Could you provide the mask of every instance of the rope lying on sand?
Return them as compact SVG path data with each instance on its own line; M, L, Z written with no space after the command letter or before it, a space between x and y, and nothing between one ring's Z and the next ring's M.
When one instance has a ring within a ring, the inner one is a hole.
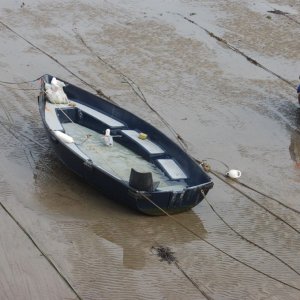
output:
M175 254L169 247L165 247L161 245L156 241L154 242L158 245L156 246L152 246L150 250L150 251L156 255L160 258L160 261L164 261L168 263L169 264L174 264L182 273L196 288L206 299L211 300L213 299L205 292L203 288L200 287L198 283L195 282L186 272L180 265L177 259L174 254Z
M95 52L86 42L83 38L78 32L77 30L73 30L77 39L88 49L90 53L94 55L99 61L107 66L119 75L121 76L124 81L124 83L128 84L137 97L145 103L150 110L156 114L163 123L170 131L178 141L180 146L183 148L181 149L186 149L187 145L183 138L177 133L174 129L162 116L148 101L139 86L130 78L111 64L109 63L97 54Z
M69 73L73 76L79 80L84 84L92 89L99 95L107 99L109 99L101 90L97 88L93 85L89 83L76 74L70 69L57 59L53 56L31 42L2 21L0 19L0 24L5 28L26 42L34 48L40 52L45 55L53 61L59 65Z
M250 240L243 235L241 234L237 231L227 222L224 219L216 210L213 206L208 200L204 193L202 193L204 197L205 200L211 209L224 224L233 232L243 240L256 247L272 256L278 260L294 272L298 275L300 276L300 272L297 271L297 270L287 263L282 259L275 254L259 245L256 243Z
M22 84L26 84L35 82L41 79L43 77L41 76L33 80L20 82L15 82L1 81L0 79L0 83L11 85Z
M253 198L248 195L233 185L229 183L220 175L217 172L211 171L210 172L222 181L227 184L235 190L237 191L248 199L252 202L266 211L270 214L275 217L275 219L280 221L289 227L294 231L300 234L300 230L299 230L293 226L288 222L283 219L279 216L263 205L261 204Z
M287 283L268 274L258 269L239 259L228 253L212 243L208 241L196 233L191 229L181 222L178 219L171 215L155 203L148 197L142 193L138 192L140 196L148 201L158 209L164 214L170 218L176 223L182 227L190 233L204 242L215 249L232 259L249 268L267 277L293 289L300 291L300 288L297 287L293 285ZM204 193L204 191L201 192Z
M260 63L243 52L237 48L228 43L226 40L218 36L212 32L197 23L191 19L179 13L172 13L181 17L185 20L193 24L201 29L207 33L207 34L223 44L228 48L239 54L244 57L251 63L262 69L267 72L273 75L286 83L294 89L295 89L295 84L278 74L269 69Z
M0 205L3 209L8 215L17 225L22 231L29 239L36 248L43 256L54 269L59 275L63 280L76 296L79 300L81 300L82 299L76 291L69 281L62 273L54 263L49 257L41 248L35 241L31 235L29 233L22 225L12 214L2 202L0 200Z
M300 25L300 22L295 19L294 18L290 16L288 12L284 12L280 10L276 9L269 5L269 7L272 7L270 8L274 9L266 12L278 15L281 15L285 17L299 25Z
M196 159L194 158L196 162L200 164L206 172L210 172L221 180L225 183L231 187L235 187L231 183L224 179L229 179L229 178L223 174L217 171L211 169L211 166L205 161L208 160L213 160L218 161L221 163L229 170L229 169L228 165L221 161L213 158L207 158L202 160ZM273 197L266 194L267 193L262 192L257 189L252 187L249 185L244 183L239 180L230 179L233 182L249 189L273 201L274 201L280 205L300 215L300 211L294 208L287 205L281 201Z

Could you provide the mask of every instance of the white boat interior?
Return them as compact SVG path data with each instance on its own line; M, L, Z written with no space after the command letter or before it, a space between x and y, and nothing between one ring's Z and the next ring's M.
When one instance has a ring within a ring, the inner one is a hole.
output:
M132 168L141 173L152 172L153 182L159 182L157 189L159 191L181 191L187 187L186 181L187 177L181 168L173 159L160 157L165 153L161 147L149 139L139 139L139 131L129 129L122 122L82 104L76 102L72 107L66 104L52 104L47 101L45 108L45 120L50 129L54 131L61 131L73 138L74 143L65 143L66 146L85 160L92 159L93 165L105 171L118 179L128 182ZM117 137L112 136L114 141L112 146L107 146L104 139L104 135L96 131L76 123L70 119L63 123L61 123L57 115L65 110L76 109L89 115L100 121L111 129L118 129ZM158 155L157 159L154 158L148 161L144 158L125 146L120 142L123 137L129 139L141 147L151 155Z

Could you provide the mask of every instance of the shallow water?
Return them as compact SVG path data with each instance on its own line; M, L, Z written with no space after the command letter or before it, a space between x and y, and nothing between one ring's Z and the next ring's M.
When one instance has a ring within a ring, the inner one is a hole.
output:
M296 210L300 210L300 190L299 147L300 113L295 91L300 64L299 24L300 3L294 0L254 1L134 1L100 1L92 0L44 2L40 0L16 1L0 1L1 81L20 82L34 79L47 72L93 92L99 88L115 102L155 125L172 138L176 139L165 124L145 103L145 99L185 141L189 153L198 159L213 158L242 171L241 181L277 199ZM192 210L176 216L177 220L193 231L195 235L167 217L150 218L113 203L66 169L57 159L51 149L39 116L36 98L39 86L35 83L1 86L0 109L1 132L0 151L0 201L49 257L83 299L205 299L201 290L212 299L299 299L300 293L296 288L300 286L299 233L300 227L299 214L255 192L241 188L254 202L212 175L215 185L207 197L214 210L204 201ZM1 207L0 254L0 299L76 299L75 295ZM158 245L170 247L178 261L177 265L160 261L152 247ZM263 65L265 69L259 67L208 34L204 29L215 34ZM221 162L209 159L213 169L224 173L227 169ZM290 17L267 13L274 8L290 12ZM226 226L219 216L237 232L262 248L248 242ZM285 79L280 79L268 71L273 71ZM272 214L257 204L265 206Z

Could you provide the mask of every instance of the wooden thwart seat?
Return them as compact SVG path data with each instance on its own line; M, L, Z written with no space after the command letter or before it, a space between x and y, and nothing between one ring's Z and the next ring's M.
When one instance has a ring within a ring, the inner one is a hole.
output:
M183 171L173 159L157 159L157 161L158 163L171 179L178 180L183 179L187 179L187 177L185 173Z
M71 107L65 104L53 104L47 101L46 103L45 112L45 119L50 129L55 130L63 131L62 125L61 125L60 121L57 116L57 109L59 112L59 110L67 108L71 108ZM115 120L115 119L104 114L89 107L76 102L76 103L75 107L100 121L108 127L114 129L121 128L125 126L124 124L119 121Z
M121 132L127 136L129 138L144 148L149 154L154 155L164 154L165 153L163 149L148 139L144 139L144 140L139 138L139 132L138 132L134 130L121 130Z
M76 102L76 106L77 108L101 121L101 122L105 124L109 127L114 129L123 127L126 126L122 123L104 114L89 107Z

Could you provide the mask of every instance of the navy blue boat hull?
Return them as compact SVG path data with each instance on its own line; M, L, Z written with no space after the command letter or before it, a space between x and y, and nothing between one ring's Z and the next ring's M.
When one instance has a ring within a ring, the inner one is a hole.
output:
M177 158L178 154L181 161L188 161L188 167L194 171L195 177L197 176L203 181L196 185L187 188L180 192L164 191L144 192L138 191L129 186L127 182L120 180L101 169L94 166L93 163L83 159L74 152L69 149L64 143L59 140L48 126L45 120L45 105L46 97L43 91L38 98L39 108L43 123L55 152L58 157L65 166L89 183L97 188L107 197L143 213L149 215L163 215L164 211L170 214L178 213L189 210L201 202L204 198L203 191L205 194L213 187L213 183L210 178L195 161L191 158L179 147L172 141L151 125L140 119L129 112L101 98L68 84L66 93L69 97L80 90L80 95L84 94L85 97L90 96L93 100L109 108L105 112L113 111L119 116L121 115L120 111L124 111L124 115L129 114L129 121L133 118L136 124L136 128L140 128L147 132L151 132L154 138L157 134L159 139L165 138L165 145L172 147L172 156ZM44 81L50 83L51 76L45 74ZM72 90L68 95L68 89ZM127 118L127 123L130 123Z

